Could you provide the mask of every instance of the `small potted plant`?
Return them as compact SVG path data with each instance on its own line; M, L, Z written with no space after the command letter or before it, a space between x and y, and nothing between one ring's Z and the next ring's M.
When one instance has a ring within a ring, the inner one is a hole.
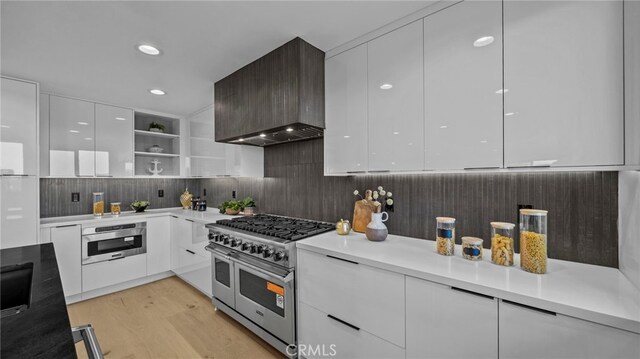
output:
M239 213L242 208L242 206L241 202L234 200L229 200L231 201L226 201L221 204L218 208L221 214L236 215Z
M156 122L151 122L151 124L149 126L149 131L152 132L164 133L165 127L164 125Z
M241 201L242 207L243 212L245 216L250 216L254 214L254 210L256 205L254 200L250 197L246 197Z

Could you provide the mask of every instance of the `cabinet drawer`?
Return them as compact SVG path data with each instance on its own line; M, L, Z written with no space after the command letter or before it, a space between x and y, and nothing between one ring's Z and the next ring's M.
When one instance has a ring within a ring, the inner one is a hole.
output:
M107 261L82 266L82 291L84 292L124 282L146 276L146 254L136 255L117 260Z
M299 300L316 308L326 313L334 315L366 331L391 342L401 347L405 347L405 319L404 276L399 274L303 250L298 250L298 270Z
M325 313L304 303L300 303L298 310L298 347L300 356L308 359L325 355L335 353L334 357L339 358L404 358L405 354L403 349L360 328L354 328L340 321L342 319L336 316L332 318Z

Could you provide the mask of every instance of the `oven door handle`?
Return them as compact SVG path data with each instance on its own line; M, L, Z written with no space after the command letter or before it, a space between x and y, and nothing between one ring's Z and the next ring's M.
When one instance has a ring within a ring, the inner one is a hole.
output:
M230 256L230 259L235 262L237 266L239 265L240 267L244 266L255 271L268 276L277 278L286 284L290 282L294 279L294 272L290 271L285 275L283 276L277 273L269 271L249 263L245 261L240 261L234 256Z

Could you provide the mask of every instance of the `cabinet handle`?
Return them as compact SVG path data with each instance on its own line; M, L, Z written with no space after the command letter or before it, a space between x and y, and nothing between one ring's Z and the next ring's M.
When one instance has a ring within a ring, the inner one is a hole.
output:
M548 165L522 165L518 166L507 166L507 168L515 169L522 168L549 168L552 166Z
M195 255L196 253L193 251L186 249L186 251L190 253Z
M193 222L195 221L188 219L184 219L189 222Z
M367 172L371 173L388 173L392 171L389 170L371 170Z
M110 259L107 261L113 261L122 259L126 258L124 256L120 256L120 257Z
M360 263L353 261L337 257L330 255L326 255L326 257L342 261L358 265Z
M0 176L5 177L27 177L30 175L26 174L3 174Z
M464 170L483 170L494 169L498 169L501 167L495 166L491 166L487 167L465 167Z
M69 224L71 225L65 225L57 226L54 228L63 228L77 226L76 224Z
M328 314L327 313L327 317L332 319L345 325L359 332L360 328L342 320L332 315Z
M346 171L346 173L351 174L367 173L365 172L367 171Z
M494 298L494 297L487 295L471 291L455 287L450 287L452 290L462 292L473 295L477 296L482 297L493 300Z
M179 217L171 215L172 218L176 218L176 219Z
M555 312L538 308L523 304L507 300L502 299L502 302L505 303L531 310L539 312L550 315L556 316L557 314Z

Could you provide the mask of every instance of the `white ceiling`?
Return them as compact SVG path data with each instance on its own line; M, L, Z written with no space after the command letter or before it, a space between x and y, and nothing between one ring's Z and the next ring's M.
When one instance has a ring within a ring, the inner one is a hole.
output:
M202 1L198 2L176 1L120 1L39 2L3 0L1 6L1 74L40 82L42 91L50 92L139 109L145 109L183 116L211 104L211 87L214 82L297 36L326 51L427 6L434 1L253 1ZM142 54L134 48L141 42L153 43L164 51L162 56L154 57ZM148 94L150 88L159 88L168 92L164 97Z

